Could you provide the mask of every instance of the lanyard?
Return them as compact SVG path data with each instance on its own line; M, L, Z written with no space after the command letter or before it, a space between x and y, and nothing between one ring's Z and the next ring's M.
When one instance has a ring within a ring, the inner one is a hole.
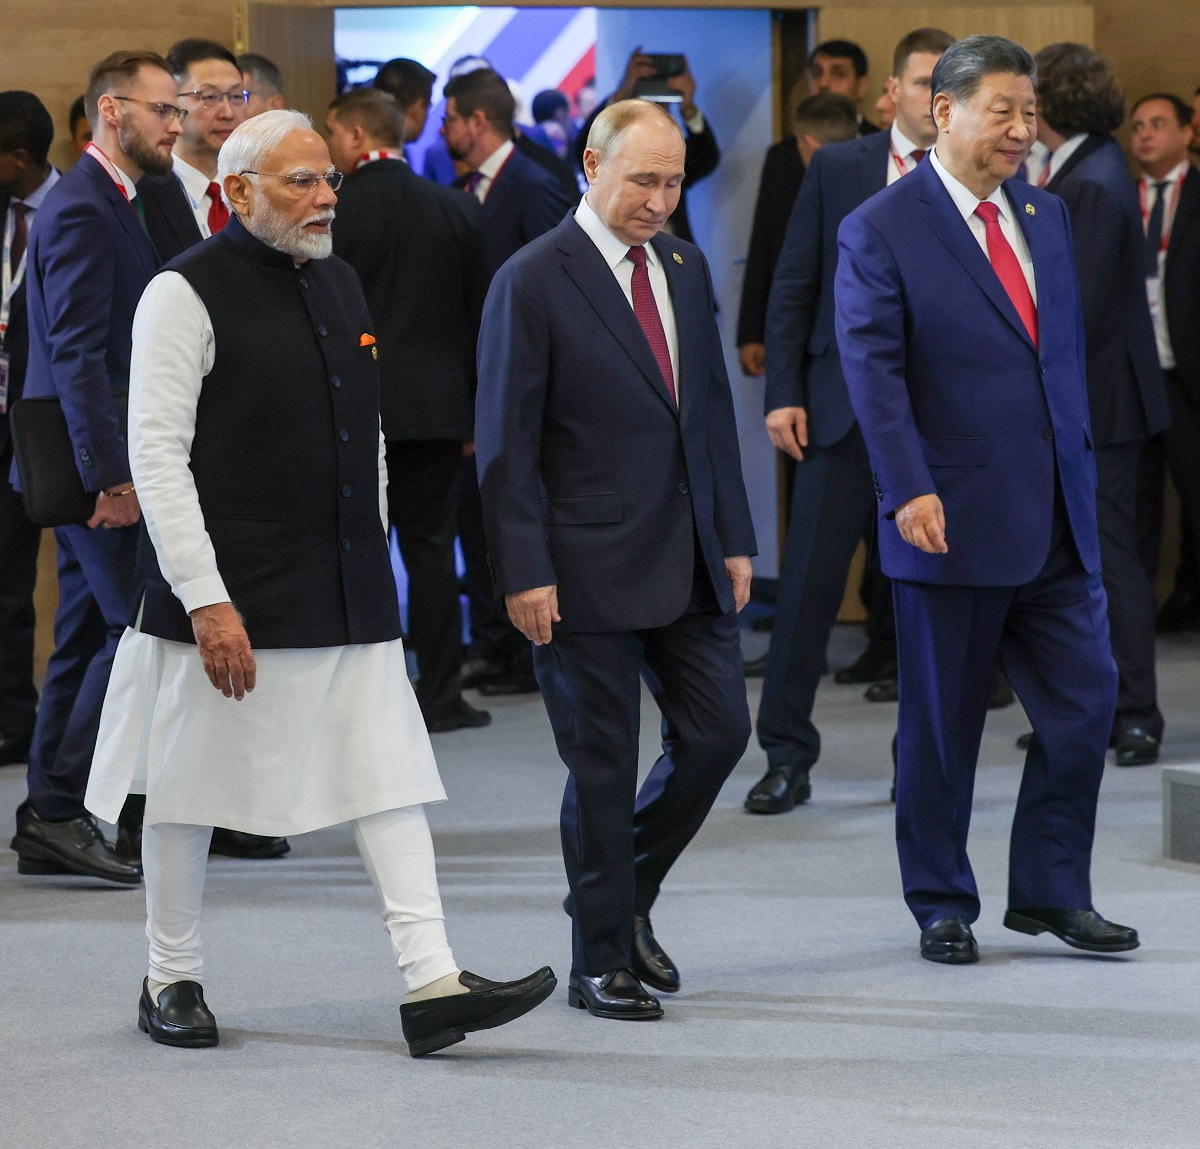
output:
M356 171L369 163L381 160L397 160L404 162L405 158L401 152L391 149L384 148L370 151L362 155L356 162L353 170Z
M1174 182L1174 191L1169 206L1164 205L1163 222L1163 228L1159 249L1161 253L1167 250L1183 184L1186 178L1188 170L1186 166L1183 171ZM1138 180L1139 203L1144 234L1147 229L1149 214L1147 187L1145 180ZM1160 197L1164 192L1159 191Z
M12 299L23 281L28 253L28 243L14 275L11 265L11 254L17 225L16 214L10 205L5 225L2 253L3 266L0 272L0 349L3 348L9 325Z

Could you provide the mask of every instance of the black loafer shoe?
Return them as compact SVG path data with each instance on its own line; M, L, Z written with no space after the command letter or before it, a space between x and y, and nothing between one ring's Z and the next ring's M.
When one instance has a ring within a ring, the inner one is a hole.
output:
M747 811L760 814L775 814L789 811L797 805L807 802L811 796L811 787L808 768L788 765L771 766L763 777L748 793L743 806Z
M1159 739L1154 737L1143 726L1133 726L1119 732L1115 737L1116 757L1116 766L1128 767L1152 764L1157 761L1159 754Z
M1136 930L1106 920L1093 910L1068 910L1041 908L1023 908L1006 910L1003 924L1006 928L1034 936L1048 931L1072 947L1091 952L1107 953L1124 952L1138 948L1140 944Z
M658 1000L647 992L631 970L623 969L596 976L571 974L569 981L568 1003L572 1008L585 1009L595 1017L619 1020L651 1020L663 1017L663 1010Z
M835 683L844 685L867 684L897 677L897 662L894 652L881 653L869 648L852 664L836 672L834 676Z
M920 951L922 958L944 964L967 964L979 961L978 948L969 924L962 917L950 916L939 920L920 932Z
M16 833L10 846L18 855L18 873L29 875L70 874L98 878L123 884L136 885L141 881L142 871L140 865L122 860L103 836L93 816L88 814L63 822L44 821L27 801L17 808Z
M144 979L138 1012L138 1027L157 1043L184 1048L201 1048L218 1046L219 1038L215 1017L206 1005L201 985L193 981L174 982L161 991L157 1004L153 1002L149 994L148 981Z
M467 1033L501 1026L527 1013L549 997L558 982L552 970L548 965L517 981L493 982L466 971L460 971L459 982L470 990L466 993L401 1004L400 1011L403 1033L412 1057L424 1056L464 1040Z
M31 734L17 735L0 733L0 766L19 764L27 763L31 742Z
M674 993L679 990L681 983L680 975L672 960L657 942L649 918L635 915L633 920L632 971L641 982L660 992Z
M893 678L871 683L864 692L864 698L870 702L897 702L899 694L898 689L898 680Z
M768 655L765 654L757 658L744 660L744 677L749 678L760 678L764 677L768 659Z
M261 860L281 857L290 852L290 844L285 837L277 837L265 836L218 827L214 828L209 850L209 854L249 860Z
M447 708L430 713L425 720L428 733L447 733L462 729L486 728L493 721L490 712L473 707L460 697L456 703Z
M1028 751L1033 739L1033 732L1029 731L1019 736L1016 741L1016 746L1019 750Z

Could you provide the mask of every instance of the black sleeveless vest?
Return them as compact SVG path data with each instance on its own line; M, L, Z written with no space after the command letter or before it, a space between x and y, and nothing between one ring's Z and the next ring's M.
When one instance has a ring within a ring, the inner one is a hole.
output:
M182 254L163 268L184 275L206 307L214 330L215 358L199 397L190 466L219 570L236 608L244 617L251 645L260 648L311 648L386 641L401 636L397 596L378 499L379 385L372 324L356 273L336 256L295 267L291 258L252 237L234 217L220 234ZM191 622L154 563L144 582L140 630L165 639L193 643Z

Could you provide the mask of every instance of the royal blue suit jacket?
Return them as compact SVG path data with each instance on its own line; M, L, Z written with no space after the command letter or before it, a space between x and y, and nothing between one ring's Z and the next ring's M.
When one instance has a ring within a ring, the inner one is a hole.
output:
M133 209L98 162L87 154L52 187L35 217L29 240L26 281L30 344L24 391L26 397L56 395L60 399L76 455L76 465L86 490L98 491L130 480L125 433L133 315L143 290L157 269L157 253Z
M843 373L835 333L834 282L838 259L837 230L847 215L886 186L891 132L877 132L842 143L824 146L815 153L797 197L771 284L766 318L766 412L789 405L806 408L810 443L828 447L840 441L854 427L855 417Z
M732 401L714 314L711 278L703 254L691 244L661 234L652 243L666 271L678 332L680 406L672 400L633 310L601 254L572 216L510 260L495 278L486 301L479 343L476 454L489 555L501 594L556 584L563 628L584 632L630 631L668 625L686 611L697 569L706 569L722 611L734 609L724 557L757 553L743 480Z
M1061 199L1016 180L1003 184L1031 253L1037 289L1039 345L1036 349L987 257L929 161L846 217L839 234L840 258L836 280L837 334L847 386L870 453L880 505L880 550L884 572L893 578L939 584L1012 587L1032 580L1042 568L1049 552L1057 480L1081 561L1088 573L1099 570L1095 491L1096 479L1086 388L1085 349L1068 214ZM937 493L945 507L947 554L928 554L905 542L889 518L903 502L928 493Z
M1093 433L1098 447L1133 442L1163 431L1171 421L1145 289L1144 244L1136 188L1120 147L1110 135L1089 135L1045 187L1065 201L1071 217L1087 348L1087 377Z

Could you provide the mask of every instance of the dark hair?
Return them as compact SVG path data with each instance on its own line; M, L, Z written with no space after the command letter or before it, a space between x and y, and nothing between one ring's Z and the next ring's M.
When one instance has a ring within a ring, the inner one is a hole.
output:
M264 84L274 90L270 94L281 94L285 91L282 73L275 63L263 55L254 53L243 53L236 58L236 63L242 73L251 77L255 83Z
M1171 105L1175 113L1179 127L1186 128L1191 126L1193 110L1185 101L1176 95L1169 93L1151 93L1140 98L1132 107L1130 113L1131 118L1135 115L1140 107L1149 102L1157 100L1164 101Z
M193 64L208 60L219 60L228 63L241 72L237 59L230 50L215 41L199 38L185 38L173 44L166 54L166 59L172 73L178 79L187 73Z
M443 92L445 99L454 98L458 114L464 118L469 117L480 109L491 126L505 140L512 136L515 101L504 79L491 69L478 69L454 77L446 83Z
M565 110L569 112L570 104L566 95L558 89L547 89L537 93L532 101L531 110L534 122L538 124L551 119L560 111Z
M10 154L19 149L27 151L38 166L44 165L55 132L51 116L37 96L21 90L0 91L0 153Z
M844 141L856 137L859 127L856 107L849 98L833 93L818 93L803 100L797 107L795 119L795 128L798 133L811 135L822 144Z
M852 63L857 77L861 78L869 72L868 59L863 49L857 44L851 41L842 39L832 39L818 44L809 55L808 64L810 69L819 55L840 59L849 59Z
M72 104L70 110L68 120L69 131L73 135L77 124L81 120L87 120L84 96L80 95Z
M86 114L90 125L95 129L99 120L97 105L100 97L107 94L119 94L133 83L143 67L158 68L174 79L172 71L166 60L156 53L145 50L119 50L110 54L94 65L90 73L84 97Z
M375 76L373 86L391 95L403 110L422 100L428 100L431 96L436 74L415 60L404 58L395 58L382 65Z
M1117 129L1125 120L1125 103L1107 59L1085 45L1074 43L1056 43L1041 49L1036 58L1040 76L1039 95L1039 110L1042 118L1051 129L1065 137L1083 133L1108 133Z
M975 34L956 41L944 51L933 71L931 86L933 96L944 93L960 103L970 100L978 90L985 75L1004 74L1030 77L1036 89L1038 82L1038 68L1033 56L1020 44L1000 36Z
M955 42L955 37L940 29L929 27L923 27L911 31L898 42L893 55L892 76L901 77L911 56L918 53L929 53L940 57Z
M343 125L350 126L357 124L373 139L388 147L402 146L404 133L404 113L395 97L388 92L376 88L364 87L350 90L339 95L330 103L329 108Z

